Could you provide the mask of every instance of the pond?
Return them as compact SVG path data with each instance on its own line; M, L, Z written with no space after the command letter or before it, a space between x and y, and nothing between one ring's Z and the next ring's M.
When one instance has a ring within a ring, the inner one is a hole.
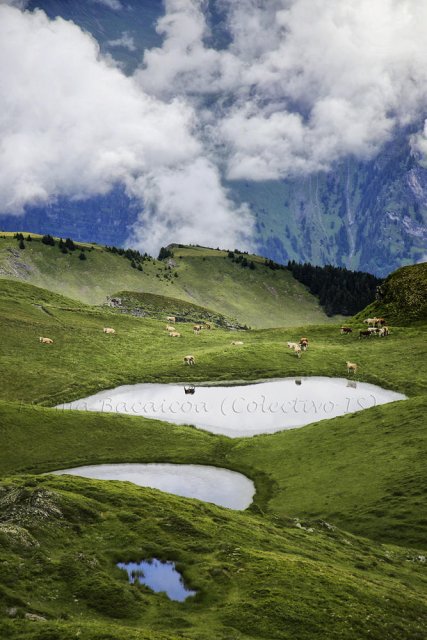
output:
M242 474L226 469L211 466L176 464L159 464L155 463L143 464L121 463L123 464L105 464L80 467L49 472L55 475L62 475L66 474L101 480L111 480L128 481L140 486L153 488L183 497L194 498L221 506L236 510L245 510L251 503L256 490L252 481Z
M118 563L117 566L127 572L129 581L132 584L138 582L147 586L155 592L165 592L170 599L181 602L192 596L198 592L187 589L184 584L182 576L176 569L174 562L163 562L155 558L154 559L137 563Z
M121 413L158 419L177 424L189 424L213 433L234 437L243 437L301 427L307 424L355 412L378 405L405 399L405 395L370 384L339 378L317 377L300 377L234 386L196 386L194 395L185 394L185 384L141 384L122 386L95 394L81 400L59 405L57 409Z

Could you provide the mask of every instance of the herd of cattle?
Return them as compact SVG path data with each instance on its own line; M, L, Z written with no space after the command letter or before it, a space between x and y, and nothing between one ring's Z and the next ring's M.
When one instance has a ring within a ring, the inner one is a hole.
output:
M371 336L387 337L390 333L389 329L386 325L385 319L375 317L363 320L363 323L367 324L369 328L359 330L359 339L373 337ZM307 337L303 337L297 342L287 342L287 346L296 354L298 358L301 358L303 352L307 350L309 346L309 341ZM176 320L176 316L167 316L166 320L168 323L165 328L171 338L181 338L181 334L175 330L175 326ZM195 335L199 335L202 330L212 330L212 323L208 322L193 325L193 331ZM346 364L347 368L347 372L355 374L357 372L358 364L347 361ZM190 365L194 365L196 360L194 355L186 355L183 359L184 364ZM352 333L353 329L348 326L342 326L339 331L343 335ZM46 337L39 337L39 341L43 344L53 344L53 339ZM110 327L104 327L102 331L106 334L116 334L115 329ZM234 340L231 344L236 346L245 344L240 340Z
M388 327L386 326L386 322L384 318L379 318L376 317L372 318L368 318L362 321L369 326L367 329L359 330L359 339L365 338L369 338L373 336L386 337L388 336L390 332ZM341 334L349 334L353 332L353 328L346 326L342 326L340 330Z

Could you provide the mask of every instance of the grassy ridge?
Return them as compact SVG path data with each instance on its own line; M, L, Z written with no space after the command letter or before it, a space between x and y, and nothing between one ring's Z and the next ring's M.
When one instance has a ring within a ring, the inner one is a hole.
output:
M379 291L379 299L355 317L360 318L365 318L369 316L385 317L391 323L405 326L412 325L416 322L423 323L427 322L427 262L401 268L386 278Z
M26 249L20 250L11 233L0 239L0 278L23 280L28 283L54 291L91 305L103 303L108 296L120 291L145 292L175 298L211 309L217 313L235 318L238 322L258 328L331 322L314 297L286 270L274 271L263 265L263 259L252 255L257 268L253 271L232 263L227 257L226 252L194 247L174 248L174 266L170 269L166 261L144 261L142 272L132 268L128 259L109 252L97 245L86 245L87 260L78 260L79 251L62 254L57 247L46 246L38 239L25 243Z

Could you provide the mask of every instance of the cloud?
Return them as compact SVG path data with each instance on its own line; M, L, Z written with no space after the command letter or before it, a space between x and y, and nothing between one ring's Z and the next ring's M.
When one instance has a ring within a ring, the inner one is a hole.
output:
M122 3L118 0L93 0L95 3L103 5L115 11L118 11L123 9L123 7Z
M133 37L127 31L123 31L120 38L108 41L107 44L111 47L122 47L127 49L132 52L136 50L136 46Z
M416 0L274 0L216 0L216 8L222 12L221 29L212 22L208 0L165 0L165 12L156 27L163 39L162 46L145 51L142 64L132 77L126 77L111 57L101 57L97 42L75 25L59 18L51 22L42 11L21 12L9 2L0 4L0 136L0 211L17 211L29 203L48 201L60 195L81 199L109 191L116 182L125 184L129 194L145 205L133 234L142 247L154 251L156 246L172 240L247 247L254 223L246 208L233 203L221 180L274 180L329 170L338 161L351 155L362 160L374 157L400 126L421 126L427 111L427 5ZM427 155L427 128L412 137L413 150ZM109 45L135 47L128 31ZM116 10L124 6L115 0L96 0Z
M420 121L426 112L427 88L427 38L427 5L416 0L339 0L272 0L267 3L256 0L221 1L230 44L225 49L215 50L208 44L211 40L206 4L198 0L166 0L166 15L158 22L158 31L165 37L162 47L147 51L137 77L142 87L163 100L177 94L198 108L201 127L205 129L205 145L219 153L229 179L272 180L329 169L335 161L350 155L363 159L374 157L397 128Z
M75 25L60 18L49 20L43 11L23 12L3 4L0 8L0 74L2 89L0 96L0 211L18 213L26 204L48 202L60 195L78 199L106 193L119 181L125 185L129 194L146 205L135 232L144 241L143 249L155 252L159 245L178 239L182 242L207 242L240 244L251 226L251 221L243 209L237 209L229 199L221 184L218 169L205 155L204 149L197 136L194 110L181 99L162 101L145 93L133 79L125 76L110 58L103 58L94 39ZM244 224L239 224L238 217L243 217ZM150 233L144 225L148 219Z

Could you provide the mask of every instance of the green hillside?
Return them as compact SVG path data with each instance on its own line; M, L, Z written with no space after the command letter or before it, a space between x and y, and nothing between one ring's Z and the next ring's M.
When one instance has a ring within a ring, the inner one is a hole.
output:
M193 247L174 248L174 257L170 267L167 261L147 260L142 264L143 271L133 268L130 261L99 246L78 244L85 249L86 260L79 260L80 250L63 254L58 248L42 244L39 236L31 235L34 239L30 242L24 242L26 249L20 249L12 234L4 234L0 239L0 278L16 279L57 292L90 305L105 303L106 299L120 291L144 292L178 299L207 308L218 314L228 316L242 324L260 328L331 322L320 306L316 298L286 270L274 271L264 265L264 259L252 255L256 270L245 269L229 260L226 252Z
M425 325L418 319L410 326L391 326L388 338L357 339L361 318L352 319L353 334L341 336L338 323L237 331L222 324L222 316L176 297L128 292L118 285L120 307L92 306L58 293L22 282L4 278L0 280L0 478L0 637L15 640L325 640L401 640L422 640L427 630L425 555L427 547L425 500L427 494L426 433L427 387ZM301 375L346 376L346 360L359 363L357 379L405 393L409 399L276 434L236 439L213 435L195 428L124 415L58 411L51 406L121 384L140 382L241 381ZM257 489L253 505L242 513L124 483L38 475L55 469L104 462L165 462L207 464L239 471L253 480ZM178 604L144 587L132 587L114 564L119 561L137 561L151 557L176 561L189 587L199 592L193 600ZM188 282L209 261L219 261L247 276L256 274L213 252L192 248L174 248L179 276ZM311 347L298 360L285 342L296 339L307 334ZM167 315L173 309L179 317L180 338L171 339L165 329ZM86 266L93 256L120 261L134 275L128 261L95 247L81 263ZM214 319L214 328L195 337L192 328L195 317ZM187 352L196 355L196 367L185 367L182 359ZM40 345L39 335L53 338L53 345ZM114 336L102 333L105 326L115 327ZM170 275L162 285L171 293ZM236 337L244 343L238 347L231 345ZM141 308L146 315L131 314Z
M326 635L333 640L422 638L427 612L422 568L413 551L377 545L321 523L300 526L290 519L271 520L247 513L239 513L125 484L52 477L42 478L17 478L3 481L0 494L2 575L0 629L3 638L111 640L186 640L323 639ZM184 603L173 602L145 587L129 585L125 573L115 567L116 562L151 557L176 560L188 584L198 594ZM24 618L27 614L39 616L34 622ZM13 611L13 618L6 618L4 611Z
M362 318L372 316L385 317L389 323L406 326L418 322L425 323L427 319L427 262L400 268L385 279L379 290L378 300L357 316Z

